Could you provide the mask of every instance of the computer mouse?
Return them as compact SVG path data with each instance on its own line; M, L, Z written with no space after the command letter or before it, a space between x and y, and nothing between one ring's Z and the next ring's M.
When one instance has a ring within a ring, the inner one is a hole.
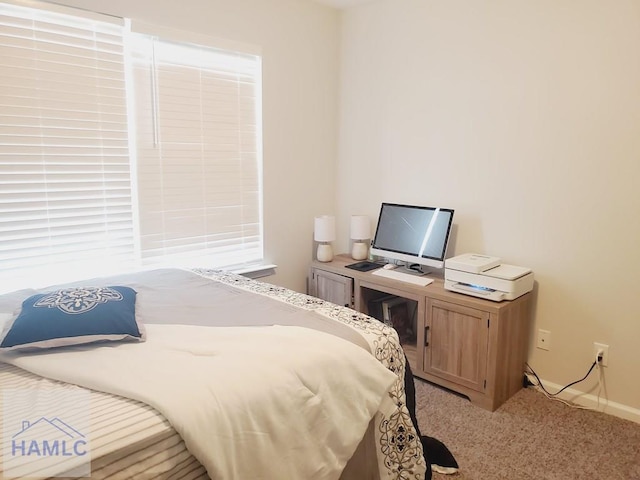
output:
M387 270L396 269L397 267L397 265L390 263L388 263L383 266L383 269Z

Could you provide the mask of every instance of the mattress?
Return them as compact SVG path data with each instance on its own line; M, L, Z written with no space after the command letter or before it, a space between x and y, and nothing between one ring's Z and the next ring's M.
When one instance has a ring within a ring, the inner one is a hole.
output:
M140 402L110 394L91 390L86 390L90 398L90 419L88 432L84 432L91 440L91 478L107 478L122 479L126 478L187 480L209 479L204 468L188 451L183 440L163 416L153 408ZM82 388L43 378L6 363L0 363L0 383L3 392L21 389L80 389ZM7 421L12 413L3 411L3 394L0 398L0 411L5 412L1 419ZM0 472L9 470L10 465L0 464ZM52 411L57 407L52 404ZM19 411L12 415L20 415Z

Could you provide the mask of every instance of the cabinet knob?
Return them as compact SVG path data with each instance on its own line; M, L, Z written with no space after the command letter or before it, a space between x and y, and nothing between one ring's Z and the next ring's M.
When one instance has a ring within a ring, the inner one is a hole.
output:
M429 346L428 337L429 326L425 326L424 340L425 340L424 346L427 347Z

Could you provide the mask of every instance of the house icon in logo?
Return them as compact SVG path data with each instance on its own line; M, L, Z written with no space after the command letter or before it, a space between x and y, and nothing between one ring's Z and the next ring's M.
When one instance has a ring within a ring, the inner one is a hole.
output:
M87 454L87 441L84 435L57 417L52 420L42 417L34 422L23 420L21 430L11 437L11 455L15 457L81 457Z

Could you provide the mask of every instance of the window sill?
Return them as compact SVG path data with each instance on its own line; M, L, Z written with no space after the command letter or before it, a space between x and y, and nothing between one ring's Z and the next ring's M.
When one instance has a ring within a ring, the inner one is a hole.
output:
M274 275L277 265L273 264L262 264L260 265L256 265L246 266L242 268L230 270L234 273L253 279Z

